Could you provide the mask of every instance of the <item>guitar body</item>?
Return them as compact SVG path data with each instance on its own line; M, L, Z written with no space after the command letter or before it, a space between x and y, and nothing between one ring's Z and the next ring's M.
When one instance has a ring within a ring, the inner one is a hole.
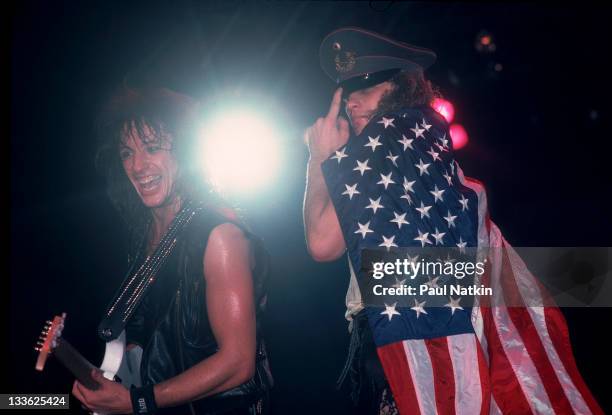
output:
M142 357L143 350L140 346L136 346L128 351L126 347L126 335L124 330L117 339L106 343L104 357L100 368L103 372L104 377L110 380L119 382L129 389L132 386L141 387L140 372L140 364ZM94 413L94 415L104 415L100 413Z
M120 335L117 339L106 343L104 358L100 367L105 377L110 380L117 381L121 383L128 388L132 386L141 387L140 372L140 364L142 357L143 349L139 346L134 347L128 351L126 350L125 331L122 331Z
M56 316L53 321L48 321L35 350L39 352L36 366L36 370L43 371L48 355L52 353L85 387L94 390L100 385L91 378L91 370L95 367L61 336L66 316L65 312L60 316ZM138 346L126 351L125 331L122 331L118 338L106 343L105 354L100 369L103 373L104 377L110 380L119 382L129 389L132 386L141 387L140 366L143 350ZM99 412L94 415L104 415Z

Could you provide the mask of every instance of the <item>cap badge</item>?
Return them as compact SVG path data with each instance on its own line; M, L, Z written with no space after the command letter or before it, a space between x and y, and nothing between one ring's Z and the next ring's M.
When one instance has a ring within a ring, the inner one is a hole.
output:
M356 61L356 52L345 51L336 55L334 60L335 64L336 71L342 73L349 72L354 68Z

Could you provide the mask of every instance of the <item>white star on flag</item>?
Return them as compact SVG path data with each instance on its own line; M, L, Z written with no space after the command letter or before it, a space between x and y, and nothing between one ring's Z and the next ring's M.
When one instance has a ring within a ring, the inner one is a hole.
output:
M444 218L448 223L449 228L451 228L455 226L454 220L458 217L456 216L452 216L449 209L447 217L444 217Z
M452 187L452 178L449 174L448 176L448 173L445 169L445 174L443 176L447 181L450 187L451 185Z
M438 139L442 142L443 147L446 148L448 147L448 139L446 139L446 135L444 132L444 135Z
M401 199L405 199L409 205L412 205L412 200L411 196L407 193L406 192L399 198Z
M469 200L465 198L465 197L462 193L461 198L459 201L461 203L462 207L462 211L468 210L468 204Z
M393 213L394 213L395 218L389 221L395 223L396 223L399 229L401 229L401 226L405 224L407 225L410 223L409 222L405 220L406 213L400 215L394 211Z
M426 152L429 154L430 154L433 160L433 161L440 160L439 153L435 152L432 146L429 151Z
M341 194L344 195L348 195L350 200L352 200L353 195L358 194L360 194L361 193L357 190L356 189L358 184L357 183L352 186L345 184L346 190Z
M406 258L407 262L409 263L413 263L413 264L417 262L419 257L419 255L414 255L416 256L412 257L408 254L407 253Z
M421 125L427 132L431 128L431 127L432 126L427 124L425 119L423 117L423 120Z
M419 173L421 177L423 174L424 173L428 175L429 175L428 168L431 165L428 163L423 163L422 159L419 159L419 164L415 164L415 166L419 169Z
M377 210L385 207L380 203L381 197L380 197L376 200L372 200L374 199L369 198L370 203L367 207L366 205L366 209L372 209L374 214L376 214Z
M455 300L451 297L449 297L450 301L449 303L445 304L445 307L447 307L451 308L451 315L454 315L455 310L465 310L459 305L461 298L460 296L457 300Z
M443 202L442 194L444 193L445 189L439 190L435 184L434 191L430 191L434 197L434 202L435 204L438 200L442 202Z
M343 148L343 149L339 151L335 151L335 155L336 154L332 159L336 159L338 160L338 164L340 164L341 160L344 158L348 157L349 156L345 153L346 149L347 148Z
M413 150L415 149L412 146L413 139L409 139L403 135L402 136L402 140L396 140L403 145L403 151L405 151L409 148Z
M386 190L389 184L395 184L395 182L391 179L392 173L391 171L387 176L386 174L386 176L381 173L380 172L381 180L376 184L380 184L384 185L385 190Z
M414 240L420 241L423 247L427 244L432 244L431 241L429 241L428 237L429 233L421 233L421 231L417 229L419 236L414 238Z
M363 235L362 236L362 239L366 239L365 238L368 233L373 233L373 232L369 227L370 222L369 220L366 224L362 224L358 222L359 230L355 231L354 233Z
M359 171L361 174L361 176L363 176L366 170L372 170L368 165L369 159L367 159L363 162L362 162L358 160L356 161L357 165L353 170L355 171Z
M404 177L403 186L405 192L410 192L415 193L413 186L416 182L417 181L408 181L406 177Z
M383 124L385 129L389 126L395 127L393 123L394 119L392 118L386 118L383 116L381 121L378 121L379 124Z
M421 213L421 219L423 219L425 217L431 218L428 212L431 208L433 206L424 206L423 202L421 200L421 204L420 208L414 208Z
M444 261L445 265L447 263L451 263L451 264L456 261L456 259L450 256L450 252L446 254L448 255L447 256ZM486 263L486 258L485 261Z
M395 167L399 167L398 166L396 161L399 156L393 155L390 150L389 153L386 157L386 159L390 159L392 163L393 163Z
M383 235L382 238L383 238L383 242L377 246L384 247L382 246L386 247L387 251L389 251L391 247L398 247L398 245L394 243L394 240L395 236L390 236L392 237L388 238Z
M391 286L394 288L400 288L405 284L406 280L407 279L400 280L396 277L395 276L396 283Z
M418 319L421 313L426 314L428 314L423 307L425 305L426 301L424 301L421 303L418 302L416 298L414 299L415 305L415 306L410 308L416 312L416 315L417 319Z
M443 243L443 239L442 239L445 234L444 232L440 233L436 227L435 229L436 233L432 233L432 235L435 239L435 244L438 245L442 245Z
M402 315L395 309L397 304L398 303L394 303L394 304L390 306L386 304L385 305L386 310L380 313L382 315L387 315L390 322L392 319L394 314L395 315Z
M465 242L461 239L463 238L461 236L458 244L457 242L457 247L459 247L461 253L465 253L465 249L467 242Z
M420 129L418 124L418 122L413 130L413 128L409 129L415 133L415 138L419 138L420 137L425 138L423 134L426 130L424 129Z
M380 135L374 138L368 136L369 143L364 145L364 146L373 148L372 149L372 153L373 152L375 151L377 146L382 146L383 144L379 142L380 138Z
M428 276L428 281L424 284L427 285L429 288L433 289L441 287L437 284L437 282L440 277L436 277L432 279L432 278Z

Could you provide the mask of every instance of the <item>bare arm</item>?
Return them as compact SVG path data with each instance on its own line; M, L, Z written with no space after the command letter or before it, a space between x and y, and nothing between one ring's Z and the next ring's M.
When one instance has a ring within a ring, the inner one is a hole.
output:
M342 255L346 248L339 222L322 174L321 163L325 160L338 148L347 142L349 136L347 120L338 117L342 90L338 89L335 93L327 116L319 119L306 131L305 138L309 147L310 155L307 170L307 177L303 211L306 239L309 252L316 261L330 261L336 259Z
M178 375L154 386L155 401L159 407L174 406L223 391L246 382L253 376L255 369L256 337L255 328L255 310L251 269L251 254L248 242L239 228L232 224L223 224L214 229L210 235L203 261L207 287L207 309L212 330L218 345L218 352ZM128 390L121 385L104 379L99 372L94 372L94 378L102 385L97 391L91 391L76 381L73 390L74 395L91 410L107 413L131 413L131 404Z
M308 164L307 171L307 178L303 212L305 231L307 244L310 255L317 261L331 261L336 259L342 255L346 249L345 244L336 212L328 192L321 169L320 161L310 159Z
M241 230L233 224L224 224L219 226L211 233L204 259L204 266L207 287L206 298L209 319L219 350L213 355L180 374L155 386L155 396L159 407L172 406L214 394L242 384L254 376L255 366L256 338L255 327L255 310L251 270L249 245Z

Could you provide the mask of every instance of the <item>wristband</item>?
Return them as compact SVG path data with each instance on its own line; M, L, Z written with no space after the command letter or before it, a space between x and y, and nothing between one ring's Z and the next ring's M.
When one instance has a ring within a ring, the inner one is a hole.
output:
M139 388L133 387L130 390L130 394L133 412L133 414L155 414L158 408L155 402L154 391L154 385L147 385Z

